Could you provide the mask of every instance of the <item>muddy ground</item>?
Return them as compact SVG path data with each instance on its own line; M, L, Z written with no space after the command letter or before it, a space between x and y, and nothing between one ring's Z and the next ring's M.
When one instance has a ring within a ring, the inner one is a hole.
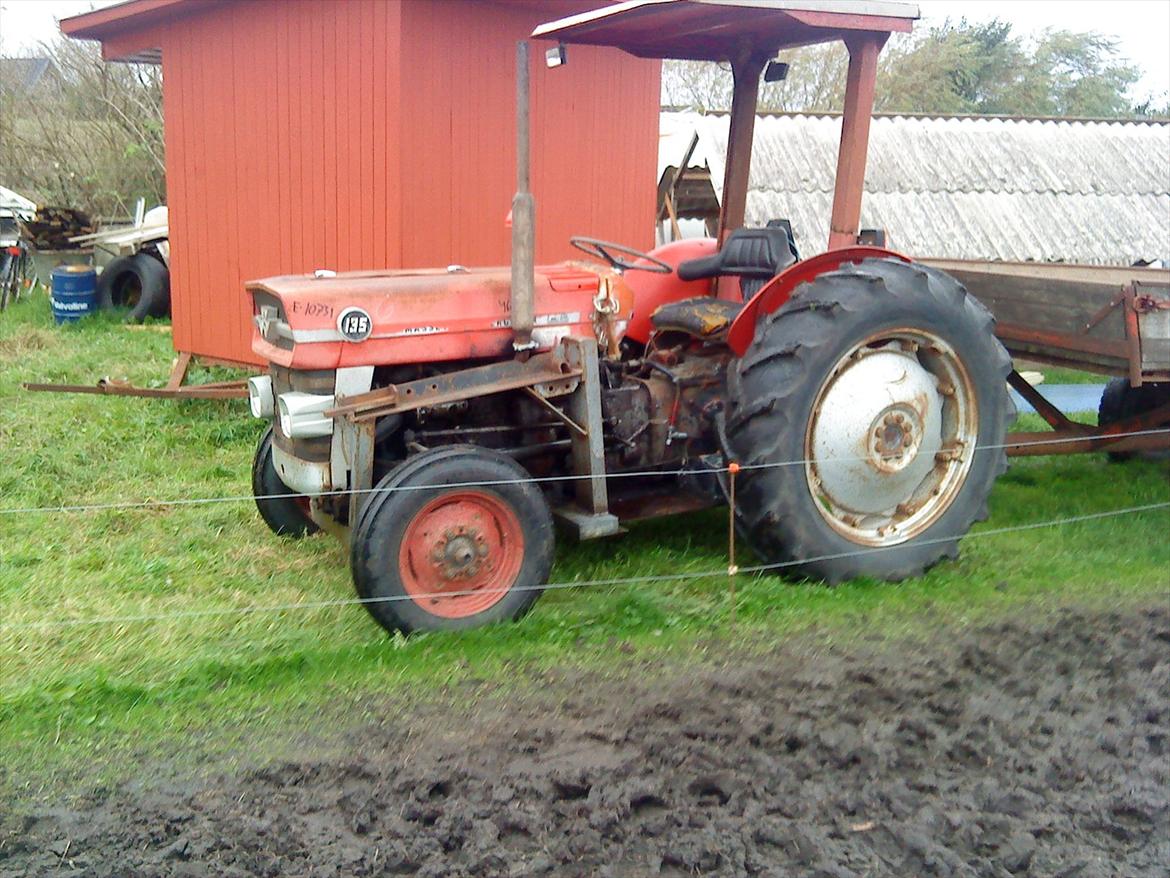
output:
M1166 876L1170 861L1170 606L1116 611L1061 610L1039 622L1008 622L924 641L827 643L812 637L721 670L666 668L651 682L617 683L575 671L551 675L537 694L468 698L456 706L429 705L384 723L344 733L339 757L284 761L187 786L134 783L80 804L10 816L0 847L0 875L171 876L644 876L918 876Z

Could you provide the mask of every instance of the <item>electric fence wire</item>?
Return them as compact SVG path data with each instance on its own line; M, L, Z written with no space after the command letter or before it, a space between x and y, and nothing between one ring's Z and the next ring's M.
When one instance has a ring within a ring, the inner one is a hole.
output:
M0 508L0 516L52 513L73 513L160 508L271 500L287 498L290 494L237 494L214 497L196 498L178 498L166 500L118 501L85 504ZM385 488L377 486L363 489L338 489L307 495L315 498L389 493L442 488L492 487L514 484L570 482L595 478L590 473L510 479L454 482L437 485L407 485ZM639 477L660 477L727 473L730 469L726 466L612 472L605 475L606 480ZM739 464L739 470L755 470L824 463L865 461L865 457L835 457L814 460L800 459L751 464ZM1068 438L980 445L974 446L971 453L1066 443ZM1155 429L1112 434L1102 441L1133 437L1170 434L1170 428Z
M50 619L31 622L0 623L0 631L74 627L96 625L122 625L198 617L241 615L346 607L415 600L410 594L370 598L350 598L280 604L178 611L166 613L63 619ZM874 547L801 559L738 568L734 573L727 568L645 576L637 576L591 580L557 582L539 585L443 592L444 597L491 594L509 591L540 591L571 588L580 589L601 587L683 581L748 574L762 574L817 562L846 558L904 548L900 545ZM982 530L967 534L962 540L969 540L1149 512L1170 508L1170 501ZM950 542L958 537L948 536L917 541L915 547Z

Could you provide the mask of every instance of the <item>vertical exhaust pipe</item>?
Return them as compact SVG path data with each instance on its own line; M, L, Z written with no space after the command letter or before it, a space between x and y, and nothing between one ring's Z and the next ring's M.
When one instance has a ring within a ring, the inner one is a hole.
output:
M517 190L512 203L511 315L511 323L514 335L513 348L518 351L533 349L532 331L534 319L534 243L535 233L534 200L530 190L529 85L528 43L520 40L517 45Z

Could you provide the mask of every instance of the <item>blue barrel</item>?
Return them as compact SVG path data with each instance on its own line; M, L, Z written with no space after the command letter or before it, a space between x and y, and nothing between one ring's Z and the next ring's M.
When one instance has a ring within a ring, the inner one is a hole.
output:
M52 270L50 301L54 318L56 323L74 322L96 311L98 307L96 273L93 267L85 265L61 265Z

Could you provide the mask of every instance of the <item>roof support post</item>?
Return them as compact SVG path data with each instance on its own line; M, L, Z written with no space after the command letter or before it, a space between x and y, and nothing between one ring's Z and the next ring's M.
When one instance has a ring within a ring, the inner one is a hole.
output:
M850 55L847 77L828 250L855 245L859 230L861 205L867 157L868 139L874 100L878 56L888 37L888 33L865 32L844 39Z
M734 84L720 218L719 235L720 245L730 232L744 225L754 129L760 77L769 56L744 53L732 60L733 84Z

